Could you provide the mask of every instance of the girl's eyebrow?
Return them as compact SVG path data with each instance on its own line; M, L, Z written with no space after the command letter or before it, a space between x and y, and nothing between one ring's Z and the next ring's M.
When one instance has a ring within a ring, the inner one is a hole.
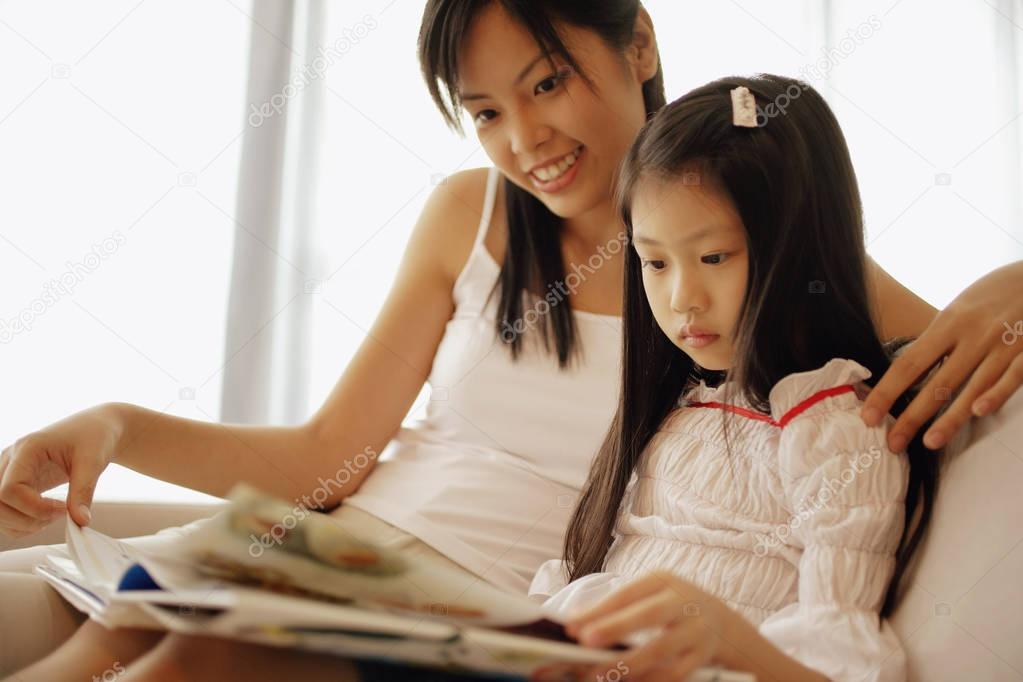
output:
M543 52L530 62L519 74L514 81L514 85L519 85L529 74L540 61L547 59L547 53ZM489 97L488 95L476 93L462 93L459 98L463 101L467 101L485 99Z
M683 244L697 241L720 230L714 225L709 225L687 236L675 241ZM643 243L655 245L661 245L661 242L649 237L642 236L634 232L633 241L637 243Z

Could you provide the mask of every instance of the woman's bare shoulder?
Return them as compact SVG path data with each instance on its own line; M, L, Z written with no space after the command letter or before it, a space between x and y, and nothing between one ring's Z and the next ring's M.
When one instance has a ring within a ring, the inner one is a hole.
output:
M445 178L436 188L429 202L433 207L427 209L432 216L430 230L443 248L438 249L438 254L442 259L444 269L453 283L466 264L473 246L483 214L489 168L474 168L455 173ZM504 250L505 232L500 226L504 225L503 188L499 189L486 240L487 247L492 255Z

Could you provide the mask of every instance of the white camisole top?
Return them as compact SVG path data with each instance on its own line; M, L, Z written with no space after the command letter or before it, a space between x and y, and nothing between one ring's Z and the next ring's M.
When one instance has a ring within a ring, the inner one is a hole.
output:
M616 407L620 377L621 317L574 311L583 358L565 370L559 369L556 355L535 341L540 331L526 331L523 352L515 362L496 329L497 295L487 300L501 269L483 243L493 213L500 172L490 169L483 213L472 251L452 290L456 308L436 353L428 383L432 393L423 417L400 429L358 491L344 501L409 532L490 583L523 595L542 562L561 557L564 534L595 454L602 443Z

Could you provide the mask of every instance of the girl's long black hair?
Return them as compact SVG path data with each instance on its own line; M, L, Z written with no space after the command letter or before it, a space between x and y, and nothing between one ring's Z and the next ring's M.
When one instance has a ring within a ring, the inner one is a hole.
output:
M817 369L833 358L851 358L871 371L871 387L888 370L893 349L906 340L883 344L871 314L861 204L854 171L843 135L833 114L819 94L803 82L777 76L762 75L753 78L727 77L698 88L663 109L645 125L623 161L615 196L631 242L632 232L631 202L639 182L653 181L684 182L687 176L724 192L736 206L747 233L748 286L736 327L733 362L727 373L729 384L756 408L769 413L768 391L787 374ZM571 580L602 570L626 486L643 450L699 369L658 327L644 292L639 258L632 248L625 254L622 384L617 412L589 476L566 537L564 552ZM896 568L882 607L881 617L890 615L898 599L898 586L930 520L938 474L938 456L921 444L922 428L908 446L910 473L905 509L905 525L896 556ZM758 102L758 128L733 126L730 90L746 86ZM892 409L896 416L906 408L912 396L904 395Z
M462 103L459 96L459 52L475 18L489 5L496 2L528 31L548 56L559 55L590 85L591 80L567 48L556 30L556 22L591 30L610 48L622 54L632 41L634 27L642 3L636 0L428 0L421 23L418 48L421 69L432 97L450 127L461 133ZM505 178L506 213L509 233L506 254L493 293L498 292L497 332L509 347L512 357L517 359L522 349L523 335L508 332L522 326L515 323L522 319L529 295L542 299L550 292L549 286L564 281L566 275L561 247L562 220L535 197ZM560 367L566 368L579 347L570 301L566 298L544 315L538 327L545 347L550 351L552 338ZM656 75L644 83L642 89L646 111L649 116L665 105L663 74L660 66Z

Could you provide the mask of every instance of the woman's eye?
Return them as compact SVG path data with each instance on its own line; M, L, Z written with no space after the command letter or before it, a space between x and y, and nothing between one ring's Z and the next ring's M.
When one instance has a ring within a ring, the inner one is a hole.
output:
M728 253L716 253L714 254L710 254L702 257L701 261L706 264L717 265L722 263L727 257Z
M658 271L664 268L664 260L649 260L643 259L641 262L642 267Z
M542 90L539 94L545 94L552 91L560 84L570 76L573 71L571 67L566 65L560 68L556 74L550 76L539 83L536 89L541 90L546 83L550 88Z
M552 91L556 88L558 84L558 80L556 76L552 76L541 81L537 86L538 94L545 94ZM549 87L545 89L544 86L549 84Z

